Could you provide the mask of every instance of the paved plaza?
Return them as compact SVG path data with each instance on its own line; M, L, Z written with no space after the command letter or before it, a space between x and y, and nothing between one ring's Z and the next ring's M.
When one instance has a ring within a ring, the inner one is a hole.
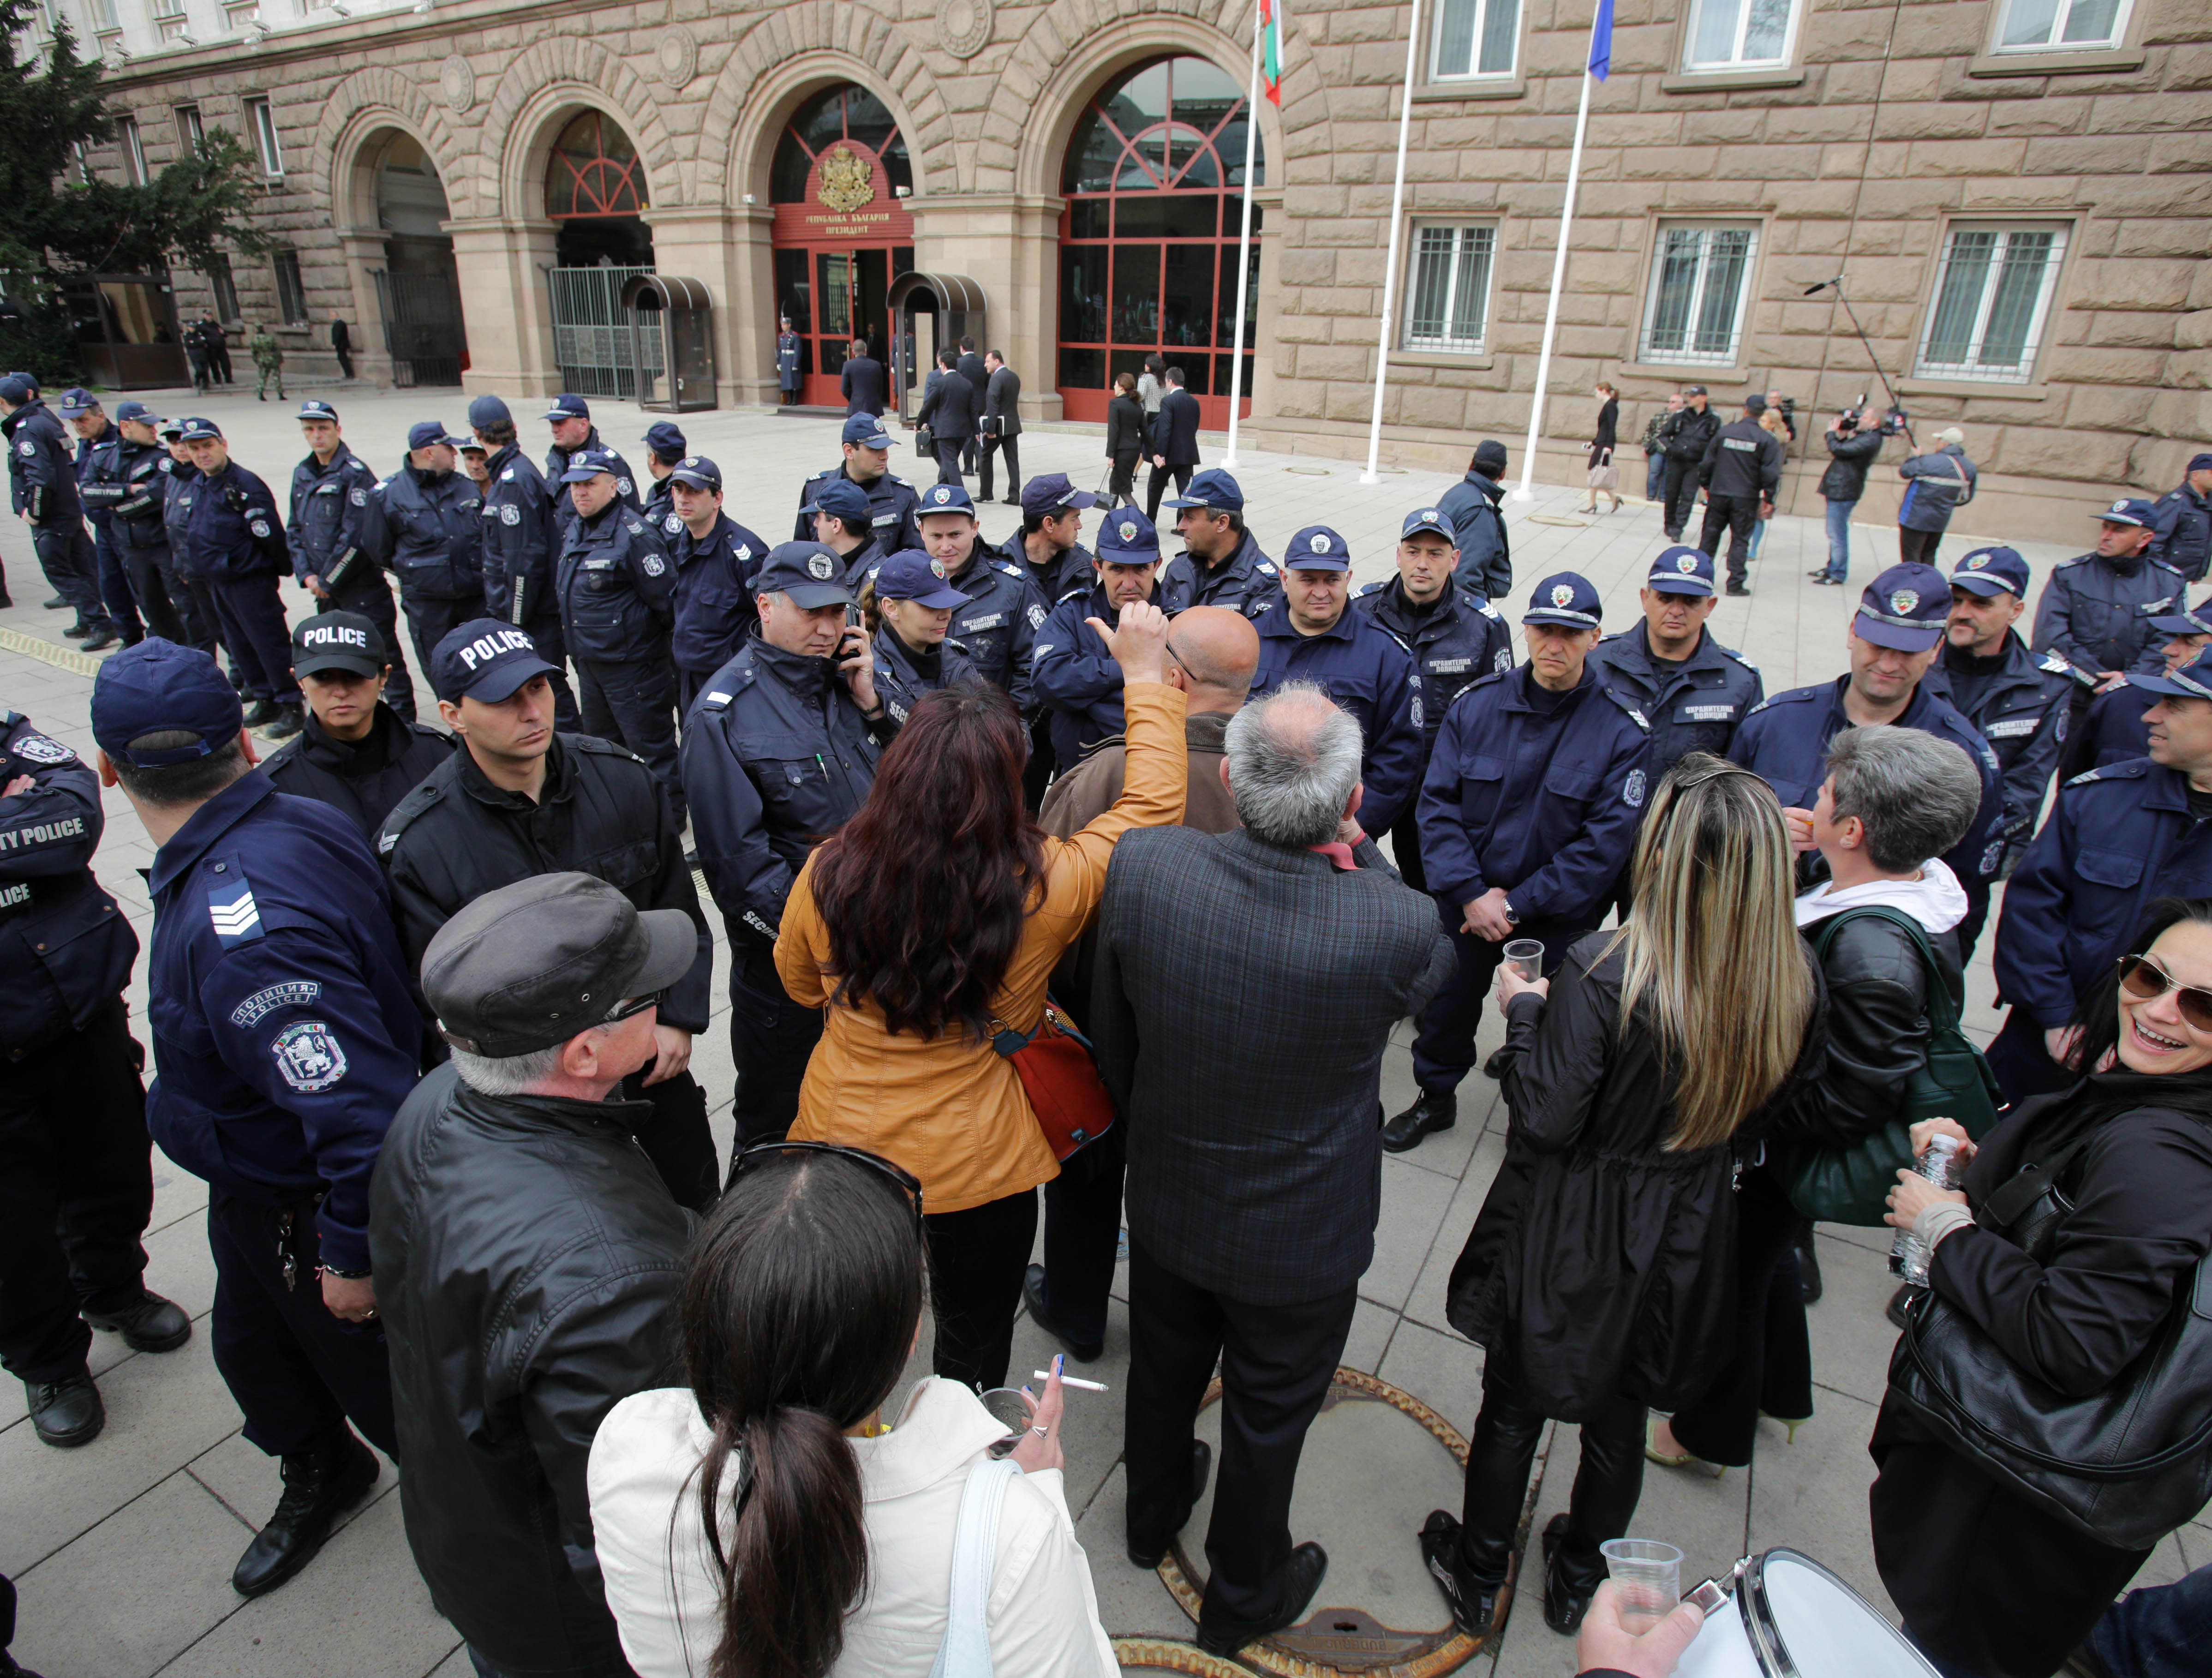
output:
M17 1657L50 1678L197 1675L441 1678L470 1671L455 1632L433 1608L409 1556L392 1471L302 1576L266 1598L243 1602L228 1585L233 1563L279 1494L276 1465L240 1436L240 1415L212 1365L206 1328L215 1280L204 1231L205 1185L157 1157L148 1281L197 1319L192 1341L170 1355L129 1354L112 1335L96 1335L93 1363L108 1410L106 1431L87 1448L58 1451L37 1442L11 1380L0 1401L0 1566L22 1592ZM1823 1228L1826 1297L1810 1311L1819 1415L1794 1441L1763 1422L1755 1464L1716 1480L1653 1468L1633 1530L1682 1546L1686 1584L1749 1552L1786 1543L1816 1555L1886 1608L1867 1536L1866 1450L1891 1348L1886 1233ZM1502 1157L1507 1116L1495 1085L1477 1076L1462 1089L1458 1128L1383 1162L1383 1214L1344 1363L1404 1390L1464 1433L1478 1412L1482 1354L1445 1322L1445 1281ZM1373 1425L1356 1404L1325 1415L1308 1446L1294 1534L1328 1544L1332 1567L1316 1600L1414 1630L1443 1622L1412 1535L1431 1506L1458 1507L1461 1489L1447 1460L1417 1429ZM1852 588L1817 589L1804 575L1826 552L1818 520L1784 517L1770 528L1749 598L1721 601L1711 629L1760 666L1769 693L1838 674L1857 588L1897 556L1893 530L1855 530ZM1127 1368L1127 1316L1117 1304L1102 1360L1080 1371L1113 1390L1068 1394L1067 1486L1108 1629L1117 1635L1189 1641L1192 1625L1165 1585L1122 1555L1119 1395ZM1243 452L1237 467L1261 545L1276 554L1299 526L1326 521L1349 538L1359 581L1388 575L1400 520L1454 481L1433 471L1392 471L1365 487L1354 464ZM63 639L21 522L6 520L0 541L15 606L0 614L0 700L91 759L88 703L94 661ZM801 478L838 458L836 419L728 410L679 417L694 450L722 464L731 515L773 542L787 534ZM1540 487L1532 502L1507 504L1520 592L1553 569L1579 569L1604 593L1610 629L1635 621L1637 583L1663 541L1656 510L1639 504L1585 520L1569 513L1580 490ZM236 391L205 398L174 392L149 398L161 413L208 412L229 435L233 456L279 489L302 450L289 403L259 404ZM461 392L333 392L351 447L380 473L394 469L410 422L463 418ZM149 941L151 845L121 794L110 793L96 872ZM1531 1590L1501 1640L1462 1669L1501 1678L1572 1674L1572 1645L1546 1629ZM1022 465L1097 486L1105 471L1096 427L1025 431ZM2077 523L2038 532L1972 531L2014 542L2042 579L2051 562L2085 550L2095 531L2086 506ZM732 1071L720 1012L692 1059L726 1150ZM1574 1428L1554 1428L1531 1493L1536 1527L1564 1505L1576 1458ZM2212 1560L2212 1525L2198 1523L2162 1542L2138 1583L2161 1583ZM594 403L602 435L637 465L645 419L628 404ZM1985 1042L1996 1025L1986 939L1969 975L1968 1028ZM1409 1025L1401 1025L1384 1064L1386 1111L1413 1099ZM1015 1334L1016 1377L1043 1365L1055 1345L1025 1321ZM987 538L1004 538L1019 514L996 504L981 514ZM143 958L129 995L134 1018L146 1006ZM525 441L542 453L545 428L525 416ZM1624 449L1623 478L1640 475L1641 456ZM927 1372L926 1341L908 1373ZM295 617L307 603L287 584Z

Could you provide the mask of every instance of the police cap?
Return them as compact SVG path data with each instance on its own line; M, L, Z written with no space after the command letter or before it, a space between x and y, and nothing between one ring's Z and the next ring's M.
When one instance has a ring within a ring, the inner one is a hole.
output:
M849 415L842 426L842 442L882 450L892 447L896 441L884 427L879 417L864 413Z
M1652 564L1644 586L1652 592L1693 596L1711 596L1715 592L1715 567L1712 556L1692 546L1675 545L1663 550Z
M803 510L807 513L826 513L855 524L867 525L871 516L870 502L866 491L840 474L823 481Z
M114 762L147 768L175 765L205 757L238 736L243 722L239 696L210 655L159 637L150 636L106 660L97 674L90 707L93 733L100 749ZM131 751L129 743L149 735L183 731L194 738L185 744L157 750Z
M1086 509L1095 505L1098 498L1094 493L1078 489L1066 473L1051 473L1033 477L1023 489L1020 499L1022 510L1026 516L1056 517L1072 509Z
M885 559L876 571L874 581L877 598L908 600L927 609L952 610L967 604L969 597L948 582L944 562L918 550L905 550Z
M1324 525L1302 528L1293 535L1280 562L1284 569L1348 571L1352 562L1348 545L1340 534Z
M1894 650L1913 653L1926 652L1943 638L1949 610L1949 583L1934 566L1906 562L1886 569L1863 591L1851 631L1862 641Z
M1177 508L1202 508L1210 511L1243 514L1246 502L1236 477L1222 469L1206 469L1195 473L1183 495L1168 499L1165 504Z
M722 474L716 463L702 456L685 456L677 461L669 475L671 482L684 483L695 488L719 491L723 488Z
M641 439L665 464L672 464L688 453L688 444L682 430L674 423L663 421L651 425Z
M186 441L208 439L221 439L223 435L218 426L210 419L200 416L187 416L182 421L179 434L181 440Z
M975 516L975 506L969 493L962 483L940 483L931 486L921 493L916 515L918 519L934 514L963 513L973 520Z
M2141 498L2119 498L2112 502L2109 507L2094 515L2104 523L2151 527L2155 524L2155 507L2151 501Z
M334 407L327 402L316 398L309 398L302 401L295 416L299 421L318 420L337 422L339 416Z
M835 605L850 605L851 593L838 580L843 564L828 547L816 542L791 542L772 549L754 583L758 593L785 593L799 609L811 611Z
M617 458L611 449L579 449L570 459L567 468L561 475L560 481L565 484L586 482L599 475L617 475L618 469Z
M1536 584L1521 620L1524 623L1553 623L1576 629L1595 629L1601 625L1601 599L1594 585L1578 574L1565 571L1548 577Z
M1099 535L1096 557L1102 562L1122 564L1145 564L1158 561L1161 556L1157 529L1152 521L1132 505L1108 514Z
M568 419L590 419L590 411L587 402L581 397L572 393L564 392L557 395L550 407L541 416L544 421L556 422Z
M64 392L59 401L58 410L64 416L73 417L99 409L101 405L97 397L83 387L72 387Z
M439 421L422 421L410 427L407 438L407 448L411 452L441 444L459 447L463 440L452 435Z
M2160 615L2149 619L2153 628L2169 635L2201 635L2212 634L2212 595L2209 595L2194 608L2186 607L2174 613Z
M2191 658L2172 671L2158 673L2129 672L2126 677L2127 684L2165 696L2212 699L2212 647L2199 647Z
M2009 546L1992 546L1976 550L1966 555L1955 567L1951 578L1951 584L1986 598L2005 592L2024 599L2029 586L2029 568L2024 558Z
M511 411L502 399L494 395L483 395L471 399L467 412L468 422L472 427L482 428L513 424Z
M136 400L126 400L119 404L115 412L115 417L118 423L132 421L151 423L154 417L143 404Z
M1437 508L1431 507L1415 510L1406 517L1401 528L1401 541L1422 533L1436 534L1444 539L1448 544L1455 548L1458 544L1456 532Z
M486 617L461 624L441 639L433 651L429 672L434 690L441 700L454 703L469 696L490 704L505 701L538 674L559 674L559 667L540 657L533 639L526 631Z
M317 612L301 619L292 633L292 668L297 676L337 671L365 677L375 677L389 661L389 654L378 628L368 617L348 611Z

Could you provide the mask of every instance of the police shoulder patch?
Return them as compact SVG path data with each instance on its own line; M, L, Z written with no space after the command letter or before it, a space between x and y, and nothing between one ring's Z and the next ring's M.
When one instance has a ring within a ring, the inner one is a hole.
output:
M262 937L261 918L249 883L241 873L228 872L208 887L207 895L211 927L222 947L228 949Z
M995 562L998 569L1006 575L1018 578L1024 577L1026 574L1022 568L1012 562L1001 560Z
M352 505L358 508L366 506L368 496L366 489L357 487L349 491L349 500Z
M27 733L17 738L10 749L14 755L27 762L53 765L74 762L76 757L71 750L60 743L38 733Z
M2069 780L2063 784L2069 787L2077 787L2100 781L2103 776L2103 772L2097 769L2092 769Z
M672 537L683 528L683 519L672 511L663 520L663 531Z
M1725 657L1735 662L1746 669L1757 673L1759 666L1738 650L1715 643L1717 649Z
M1263 559L1255 563L1254 568L1255 572L1262 575L1273 575L1277 574L1277 567L1273 562Z
M345 1055L330 1025L321 1021L302 1021L287 1026L270 1042L270 1049L287 1085L301 1093L317 1093L332 1087L343 1079L349 1067Z
M1027 609L1026 617L1032 631L1042 626L1045 619L1047 611L1042 604L1032 603Z
M1480 613L1494 620L1503 622L1503 615L1495 605L1485 600L1477 607Z
M232 1010L228 1017L233 1026L249 1028L270 1012L282 1007L303 1006L313 1004L320 994L321 985L316 981L295 981L269 987L250 995Z
M647 576L657 577L664 574L667 564L659 554L648 553L641 559L641 568Z

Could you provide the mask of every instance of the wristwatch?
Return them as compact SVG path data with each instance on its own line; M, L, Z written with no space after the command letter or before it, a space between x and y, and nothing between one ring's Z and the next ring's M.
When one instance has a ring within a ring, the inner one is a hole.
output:
M1517 926L1519 920L1517 913L1508 900L1503 906L1504 917L1509 925Z

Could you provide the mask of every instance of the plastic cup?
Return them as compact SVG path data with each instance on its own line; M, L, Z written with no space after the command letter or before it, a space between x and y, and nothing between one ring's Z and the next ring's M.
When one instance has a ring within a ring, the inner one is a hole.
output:
M983 1391L979 1396L985 1408L1009 1431L1006 1438L994 1442L989 1450L994 1458L1010 1454L1032 1426L1030 1408L1019 1389L1000 1388Z
M1684 1553L1676 1547L1656 1541L1626 1538L1605 1541L1600 1547L1615 1589L1623 1629L1638 1636L1670 1614L1680 1602L1680 1566Z
M1504 962L1524 981L1534 982L1541 976L1544 946L1540 941L1529 939L1517 939L1505 943L1502 952Z

